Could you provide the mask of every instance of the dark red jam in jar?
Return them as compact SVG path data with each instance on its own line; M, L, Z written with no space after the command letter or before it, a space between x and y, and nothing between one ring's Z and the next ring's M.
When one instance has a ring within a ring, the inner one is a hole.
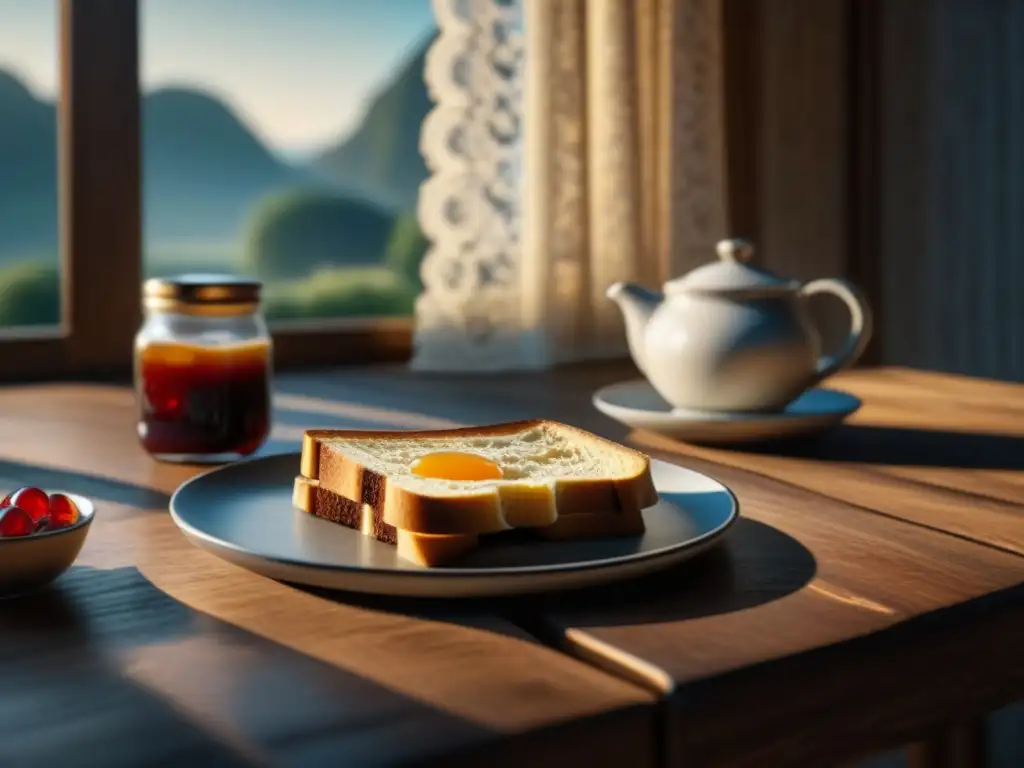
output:
M259 309L260 282L228 276L185 275L177 277L148 280L142 293L146 319L136 338L135 353L136 385L140 411L138 431L143 447L158 460L185 462L223 462L241 458L256 451L269 435L271 415L272 342Z

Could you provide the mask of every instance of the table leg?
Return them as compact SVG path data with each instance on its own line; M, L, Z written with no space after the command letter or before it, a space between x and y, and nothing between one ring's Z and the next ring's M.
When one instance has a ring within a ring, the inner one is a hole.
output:
M928 738L910 745L908 749L908 768L954 768L954 729L939 731Z
M940 731L922 741L911 745L908 749L908 768L984 768L988 765L986 724L984 717Z

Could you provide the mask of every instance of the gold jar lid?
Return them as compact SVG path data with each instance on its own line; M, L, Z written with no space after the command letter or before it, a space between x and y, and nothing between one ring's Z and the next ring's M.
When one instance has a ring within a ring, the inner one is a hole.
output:
M148 310L175 312L186 314L220 315L243 314L253 312L258 308L262 283L252 278L212 274L184 274L170 277L147 279L143 286L143 306Z

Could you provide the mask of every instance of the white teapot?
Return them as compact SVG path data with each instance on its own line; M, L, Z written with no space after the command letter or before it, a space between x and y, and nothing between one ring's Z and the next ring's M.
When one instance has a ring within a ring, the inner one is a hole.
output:
M632 284L618 283L609 288L606 295L618 304L625 318L629 349L636 365L662 397L673 407L707 411L763 412L780 410L809 388L857 360L868 343L872 327L870 307L861 292L846 280L827 278L804 283L780 278L748 263L754 252L751 245L741 240L724 240L716 246L720 261L707 264L665 284L662 295ZM843 348L834 356L822 356L820 336L809 316L806 298L817 293L833 293L847 305L851 316L851 329Z

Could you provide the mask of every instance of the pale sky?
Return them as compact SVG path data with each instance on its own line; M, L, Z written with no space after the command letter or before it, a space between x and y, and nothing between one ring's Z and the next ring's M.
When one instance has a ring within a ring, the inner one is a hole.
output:
M336 140L357 125L369 97L412 48L428 34L434 25L430 0L140 0L141 77L144 90L167 85L200 85L228 102L265 142L284 153L312 151ZM0 68L16 72L37 95L51 99L56 90L57 0L0 0Z

